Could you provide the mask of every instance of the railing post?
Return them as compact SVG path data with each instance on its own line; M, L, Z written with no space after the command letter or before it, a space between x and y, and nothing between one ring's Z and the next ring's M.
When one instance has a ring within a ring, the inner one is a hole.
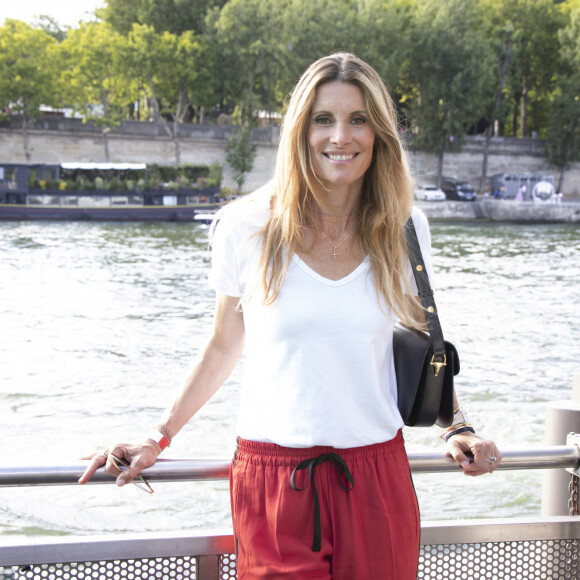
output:
M219 580L219 555L210 554L210 555L197 556L196 560L196 580Z
M573 382L572 399L556 401L548 403L545 428L545 443L549 445L565 445L568 433L580 433L580 375L575 375ZM542 516L555 516L568 515L569 511L568 502L570 496L569 491L570 475L565 469L551 469L544 472L542 498Z

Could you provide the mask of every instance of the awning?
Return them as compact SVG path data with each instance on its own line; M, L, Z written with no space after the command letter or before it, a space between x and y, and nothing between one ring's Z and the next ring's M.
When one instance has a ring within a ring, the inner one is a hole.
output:
M61 168L72 170L78 169L89 170L142 170L146 169L146 163L78 163L68 162L60 164Z

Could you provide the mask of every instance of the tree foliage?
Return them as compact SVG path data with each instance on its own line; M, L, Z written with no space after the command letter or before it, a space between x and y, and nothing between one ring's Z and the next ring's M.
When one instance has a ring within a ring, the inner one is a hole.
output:
M152 27L157 33L168 32L178 35L190 30L200 35L203 31L205 18L209 10L215 7L221 7L226 0L107 0L107 4L104 14L106 20L112 24L115 29L122 33L128 34L132 28L133 24L146 25Z
M28 26L23 21L8 19L0 30L0 109L9 110L20 118L23 135L23 144L26 157L30 161L30 152L28 146L27 128L30 122L42 115L40 109L41 105L58 105L58 66L59 62L56 39L41 29Z
M559 190L563 189L564 175L571 162L580 160L580 4L571 14L569 25L560 32L560 44L561 71L555 82L556 88L551 102L547 134L548 140L548 159L557 167L561 169Z
M31 119L38 114L40 104L70 105L107 129L126 117L165 123L167 132L176 138L181 122L214 122L222 112L233 114L236 124L255 126L260 111L283 112L286 96L304 69L315 59L336 51L352 51L373 65L391 89L405 126L414 137L414 145L441 155L458 146L467 132L528 137L550 135L552 156L556 154L555 126L574 111L575 80L580 64L565 54L570 52L579 0L400 0L130 0L107 0L98 20L65 30L47 16L36 26L7 20L0 32L0 94L4 109Z
M407 70L408 83L413 89L410 108L416 132L417 145L438 154L441 169L445 150L459 146L469 127L477 121L489 98L490 82L487 43L478 26L481 20L481 14L475 0L427 0L417 5L417 15L413 24L413 35L416 40L410 49Z
M60 47L63 57L62 86L66 88L66 103L102 128L106 159L109 160L108 140L107 135L110 130L119 125L124 116L127 105L132 99L132 84L124 73L124 58L127 48L127 39L113 29L111 25L105 22L80 23L78 28L70 30Z
M252 170L256 151L256 145L250 145L251 131L248 125L244 126L232 132L226 152L226 162L237 172L236 185L240 192L247 173Z

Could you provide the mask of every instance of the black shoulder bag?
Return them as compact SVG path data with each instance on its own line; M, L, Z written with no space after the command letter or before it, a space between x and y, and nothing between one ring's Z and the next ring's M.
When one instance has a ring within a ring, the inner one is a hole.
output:
M409 426L430 426L436 423L444 427L451 425L453 418L453 377L458 374L460 369L458 353L452 344L444 340L433 296L433 292L429 281L413 221L410 217L406 225L407 242L410 260L420 299L424 309L429 333L407 328L399 324L395 325L393 340L394 363L397 381L398 406L405 424Z

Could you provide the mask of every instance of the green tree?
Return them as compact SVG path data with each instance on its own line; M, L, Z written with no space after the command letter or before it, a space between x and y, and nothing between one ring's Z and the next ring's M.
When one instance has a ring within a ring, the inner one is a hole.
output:
M178 35L188 31L192 31L200 35L203 31L205 18L209 10L214 7L221 7L227 0L107 0L107 5L104 12L104 18L109 22L120 32L127 34L131 31L133 24L151 26L157 33L168 32Z
M252 170L255 157L256 149L256 145L250 145L251 133L250 128L246 125L232 132L226 152L226 161L238 174L235 183L240 193L247 173Z
M22 134L24 152L28 163L31 159L31 154L28 131L31 124L42 115L40 105L57 106L58 48L57 40L43 30L29 25L19 20L6 19L4 26L0 28L0 109L8 110L10 114L19 118Z
M570 17L570 21L567 27L560 31L559 38L561 46L560 51L562 66L561 72L556 79L556 89L551 103L547 133L548 141L547 152L549 161L560 169L558 191L562 191L564 184L566 172L571 162L580 160L580 5L578 2Z
M279 28L282 32L281 37L286 45L289 59L286 70L283 71L284 87L287 93L305 69L314 61L331 53L343 51L355 52L357 39L361 39L365 34L358 15L359 9L363 4L353 0L318 0L314 2L307 0L291 0L285 4L279 2L280 7L284 6L284 24Z
M392 93L397 97L400 90L399 83L404 63L408 57L411 45L415 40L410 33L410 28L413 16L412 12L414 4L411 0L368 0L359 7L353 33L353 52L371 64L389 86Z
M560 7L551 0L502 0L501 11L504 19L513 22L517 33L514 37L513 50L507 84L510 91L513 114L512 119L512 135L529 136L529 109L535 111L536 122L533 129L541 134L541 127L546 124L545 116L553 79L558 67L558 29L566 24Z
M58 42L62 42L66 37L68 27L64 27L60 25L56 19L48 15L39 15L36 19L35 23L36 27L40 28L46 32L46 33L55 38Z
M490 41L491 57L489 62L493 67L493 71L490 76L493 90L495 90L495 99L489 103L488 107L484 112L484 119L488 124L484 149L479 189L483 192L487 179L488 158L491 139L495 133L499 132L501 124L502 107L505 97L505 86L512 64L514 53L514 44L518 39L518 32L514 23L504 9L506 4L496 2L492 0L483 0L483 7L485 16L484 27L485 32Z
M479 119L489 98L490 77L489 50L485 36L481 32L481 14L476 0L427 0L417 5L412 28L413 42L406 71L411 114L416 146L437 154L439 159L437 180L440 184L445 151L449 148L459 148L468 128Z
M221 10L215 9L210 12L207 19L208 46L218 55L216 74L219 74L222 98L231 100L236 104L238 124L254 124L258 110L276 110L280 105L280 95L277 89L287 67L290 49L281 32L285 29L284 17L286 13L283 8L285 0L230 0Z
M80 23L79 28L71 29L61 46L65 57L66 65L63 70L62 77L63 86L67 87L67 101L88 120L92 120L102 131L105 156L106 161L110 161L110 156L108 136L109 132L120 124L128 104L134 100L130 79L123 76L127 39L117 32L106 22Z
M165 131L174 144L176 165L181 165L181 149L179 135L180 124L187 120L188 112L192 105L190 98L191 87L195 85L197 78L196 72L201 48L197 37L193 31L185 32L178 36L167 31L158 34L151 26L135 24L129 34L127 56L125 63L129 73L133 75L140 89L146 96L152 112L152 119L162 124Z

